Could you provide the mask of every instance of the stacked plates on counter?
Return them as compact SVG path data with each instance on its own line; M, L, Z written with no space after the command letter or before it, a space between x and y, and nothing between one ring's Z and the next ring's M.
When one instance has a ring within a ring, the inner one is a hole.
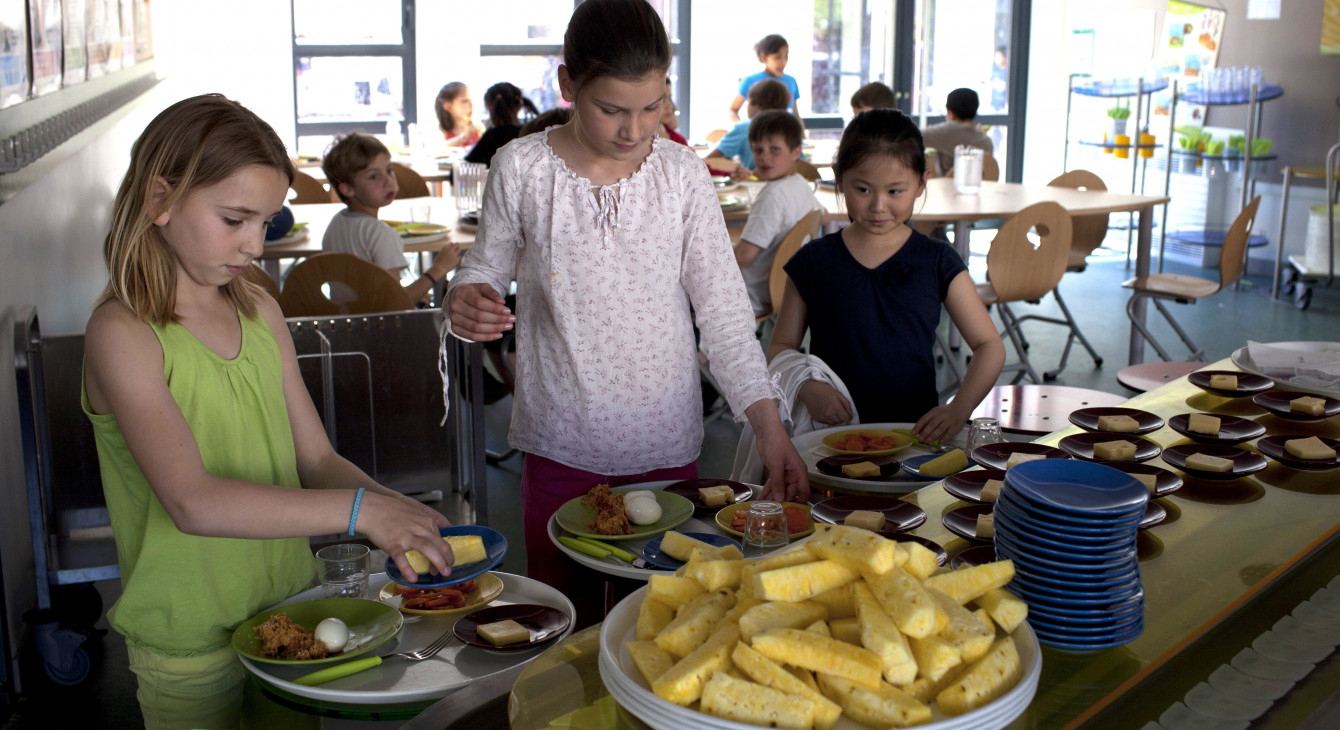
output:
M1143 594L1138 565L1136 535L1149 499L1148 489L1128 474L1101 464L1069 460L1043 460L1021 463L1008 471L994 513L996 555L1013 560L1017 572L1010 588L1029 604L1029 621L1043 644L1070 651L1092 651L1123 645L1139 636L1143 628Z

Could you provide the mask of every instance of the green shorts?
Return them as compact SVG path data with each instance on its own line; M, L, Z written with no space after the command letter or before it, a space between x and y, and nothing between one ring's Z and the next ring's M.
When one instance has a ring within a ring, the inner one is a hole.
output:
M189 657L167 657L128 644L130 669L136 674L139 686L137 694L147 730L237 728L321 728L320 718L288 709L270 700L248 676L235 651L230 646L205 655Z

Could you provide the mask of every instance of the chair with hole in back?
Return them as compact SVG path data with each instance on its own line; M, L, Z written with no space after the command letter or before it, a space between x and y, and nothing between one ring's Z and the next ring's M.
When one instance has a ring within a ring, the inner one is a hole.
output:
M821 180L821 176L818 170L813 164L805 160L801 159L796 161L796 172L813 185Z
M292 268L286 278L279 302L285 317L320 316L350 314L365 314L415 309L414 303L395 277L385 269L352 254L342 253L325 253L304 259ZM330 295L322 291L326 284Z
M421 175L410 168L399 163L392 163L392 168L397 181L398 189L396 199L427 197L431 195L428 185Z
M1197 347L1186 332L1178 324L1164 305L1164 299L1189 304L1214 295L1241 276L1245 266L1245 252L1260 200L1258 195L1244 207L1226 233L1219 257L1219 279L1217 283L1207 279L1186 275L1156 273L1134 278L1123 283L1123 287L1134 290L1125 309L1132 324L1154 348L1165 362L1173 359L1153 336L1146 325L1135 316L1134 310L1137 300L1149 298L1191 352L1189 359L1195 361L1204 360L1204 350Z
M322 183L311 176L301 171L297 171L291 187L297 195L289 202L296 204L319 204L333 202L334 198L332 192L328 191Z
M261 287L274 298L278 300L281 294L280 288L267 272L259 265L255 261L251 265L246 266L243 272L242 277L246 280Z
M987 255L987 283L977 285L978 294L986 306L995 304L1004 327L1002 334L1009 338L1020 361L1003 369L1017 371L1016 384L1026 376L1036 383L1042 382L1031 363L1019 329L1020 320L1009 307L1009 303L1037 301L1054 289L1064 273L1069 256L1072 228L1070 215L1056 202L1042 202L1027 207L1005 221L993 240ZM1041 240L1036 247L1028 237L1029 231L1035 228Z
M714 129L707 133L707 134L704 138L706 142L714 144L722 139L728 131L724 129Z
M1071 216L1072 234L1069 256L1065 273L1082 273L1087 267L1086 257L1101 245L1107 233L1108 214L1095 214L1084 216ZM1054 380L1065 367L1072 346L1076 340L1087 350L1097 367L1102 367L1103 360L1080 330L1063 298L1059 286L1051 292L1064 318L1051 317L1035 314L1029 314L1019 318L1019 323L1028 320L1036 320L1069 327L1069 333L1057 367L1042 374L1046 380ZM1062 187L1093 191L1106 191L1106 186L1097 175L1087 170L1077 169L1063 174L1049 182L1049 186Z

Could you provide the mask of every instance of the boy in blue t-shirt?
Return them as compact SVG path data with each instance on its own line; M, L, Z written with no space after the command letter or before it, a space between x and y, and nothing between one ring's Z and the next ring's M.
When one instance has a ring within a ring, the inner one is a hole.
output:
M750 120L746 120L738 123L719 140L717 145L706 157L710 166L712 158L738 159L740 167L733 171L732 175L736 180L746 179L753 174L755 164L751 151L749 139ZM751 118L765 111L774 110L785 111L789 104L790 94L782 83L774 79L765 79L755 84L748 92L749 97L747 113Z
M782 82L787 88L791 98L785 108L790 108L798 119L800 118L798 106L799 90L796 78L784 73L789 59L789 45L783 36L776 34L770 34L758 42L754 48L759 61L764 64L764 70L745 77L741 80L738 92L730 107L730 119L735 122L740 122L739 110L744 103L749 92L758 81L772 79Z

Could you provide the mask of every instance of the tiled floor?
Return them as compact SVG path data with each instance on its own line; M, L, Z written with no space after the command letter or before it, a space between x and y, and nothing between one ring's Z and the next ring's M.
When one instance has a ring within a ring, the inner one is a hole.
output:
M1270 301L1268 281L1249 279L1238 290L1229 289L1192 306L1170 305L1181 323L1206 350L1209 361L1226 357L1249 337L1266 341L1340 339L1340 291L1316 289L1310 310L1299 313L1288 300ZM1125 234L1112 234L1108 243L1113 249L1100 250L1084 273L1066 275L1061 286L1069 307L1105 362L1097 369L1083 350L1073 350L1068 366L1055 383L1129 394L1116 380L1116 373L1126 362L1128 328L1123 307L1128 295L1119 286L1130 275L1124 264ZM38 681L2 728L6 730L61 727L98 728L133 728L141 725L134 697L134 682L126 667L124 642L114 633L107 633L88 642L95 664L94 676L81 688L41 688ZM491 524L504 532L514 547L502 568L510 572L525 573L518 493L522 458L516 456L488 469ZM709 426L698 468L703 475L728 477L739 431L729 420L717 420ZM1034 322L1025 326L1031 345L1030 352L1040 370L1052 368L1065 339L1063 329ZM488 440L493 449L504 450L510 398L488 408ZM469 509L449 494L438 507L456 522ZM1183 351L1172 332L1156 321L1155 331L1177 355ZM1170 264L1167 271L1213 277L1218 273ZM1057 314L1050 298L1040 307L1017 306L1018 315L1036 309L1048 314ZM113 584L99 584L105 602L109 606L119 588ZM974 278L982 281L985 263L979 254L971 262ZM990 232L980 232L973 237L974 252L990 243ZM357 727L367 723L327 723L326 727ZM1008 363L1015 359L1007 344ZM1155 358L1150 349L1145 360Z

